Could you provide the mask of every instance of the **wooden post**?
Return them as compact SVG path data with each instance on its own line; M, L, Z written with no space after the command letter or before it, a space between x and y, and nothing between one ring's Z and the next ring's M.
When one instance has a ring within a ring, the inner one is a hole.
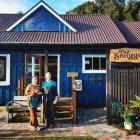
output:
M43 125L44 121L44 99L42 95L42 99L41 110L40 123L42 123Z
M72 92L73 106L73 123L76 124L77 122L76 109L76 97L75 84L75 77L71 77L72 87Z
M28 54L25 54L25 76L24 83L25 85L24 86L28 85L27 84L28 72Z
M110 52L111 51L107 50L106 65L106 104L107 116L107 120L110 124L111 120L111 112L110 108L111 104L111 84L110 81L111 83L110 79L111 81L110 74L110 62L109 58Z
M48 71L48 52L49 51L45 50L45 71L44 69L45 73L45 75Z
M22 79L18 78L18 85L17 90L18 94L16 95L20 96L21 94L21 80Z
M48 52L49 51L45 50L45 63L44 67L45 65L44 70L45 74L44 72L44 78L45 76L45 75L48 71ZM43 123L44 123L44 97L42 95L42 99L41 112L41 118L40 122Z

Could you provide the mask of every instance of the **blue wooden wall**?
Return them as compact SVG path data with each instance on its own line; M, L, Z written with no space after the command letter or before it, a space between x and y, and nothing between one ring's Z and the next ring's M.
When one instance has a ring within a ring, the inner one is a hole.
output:
M106 102L106 76L105 72L103 75L102 73L98 74L92 74L82 73L82 54L95 54L100 52L92 52L94 53L88 52L80 52L76 51L78 52L63 52L61 55L61 92L61 96L71 96L71 86L70 88L71 82L69 78L67 78L67 72L78 72L79 76L75 79L81 79L83 82L83 90L79 92L78 90L77 95L77 101L80 106L104 106ZM104 53L105 55L105 52L101 52L99 53ZM102 80L97 80L100 79Z
M23 76L24 72L24 53L19 51L0 51L0 54L10 54L10 62L11 60L10 65L10 86L0 86L0 104L4 104L9 101L12 100L13 96L16 95L17 81L17 77L22 76Z
M79 76L75 79L81 79L83 82L83 88L82 92L77 92L77 100L78 104L85 105L90 104L88 105L101 106L105 105L106 97L106 75L104 74L92 74L82 73L82 54L95 54L98 52L86 52L88 51L82 52L84 51L74 52L67 51L63 52L48 52L51 54L61 54L60 59L61 64L60 65L60 95L63 96L71 96L71 84L70 80L67 76L67 72L78 72ZM17 82L17 78L24 75L24 58L25 52L17 51L8 52L6 51L0 51L0 53L11 54L11 78L11 85L9 86L1 86L0 89L0 104L4 104L10 100L12 100L13 96L16 95ZM35 52L32 51L31 53L39 53L39 54L43 53L43 51L37 52L39 51ZM96 80L96 79L100 78L103 80ZM106 52L101 52L104 53ZM91 80L94 79L95 79L95 80Z

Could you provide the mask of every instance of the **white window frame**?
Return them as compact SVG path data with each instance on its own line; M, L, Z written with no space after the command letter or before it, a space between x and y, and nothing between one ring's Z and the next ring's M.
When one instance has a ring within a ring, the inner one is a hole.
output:
M90 55L92 54L88 55L90 54L86 54L82 55L82 73L106 73L106 70L86 70L85 67L85 58L88 57L93 57L106 58L106 55L104 54L96 54Z
M10 84L10 54L0 54L0 56L2 56L6 57L6 81L0 81L0 86L9 86Z

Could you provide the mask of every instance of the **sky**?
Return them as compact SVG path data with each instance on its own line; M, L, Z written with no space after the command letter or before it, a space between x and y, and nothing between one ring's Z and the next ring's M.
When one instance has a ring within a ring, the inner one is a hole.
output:
M0 13L15 13L20 12L24 13L34 6L36 3L40 1L41 0L0 0ZM89 0L44 0L45 2L57 12L60 14L63 14L67 11L71 10L75 7L83 3L84 2L88 1ZM91 0L90 1L94 1L92 0Z

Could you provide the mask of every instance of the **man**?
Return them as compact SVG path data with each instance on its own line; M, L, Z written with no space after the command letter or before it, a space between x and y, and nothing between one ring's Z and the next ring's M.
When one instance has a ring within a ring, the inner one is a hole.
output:
M46 79L42 84L42 89L44 89L44 94L45 98L43 99L45 100L44 105L44 112L45 114L44 113L45 119L45 127L50 128L51 128L55 127L54 116L54 104L56 104L58 99L57 87L56 82L51 80L51 73L49 72L47 72L45 76L45 80Z

